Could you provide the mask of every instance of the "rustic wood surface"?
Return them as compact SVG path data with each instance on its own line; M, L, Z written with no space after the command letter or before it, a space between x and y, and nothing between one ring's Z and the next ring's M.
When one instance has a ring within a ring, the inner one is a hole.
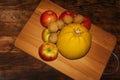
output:
M112 53L113 49L114 48L116 43L116 39L114 36L99 28L94 25L92 25L92 27L90 31L92 35L92 45L89 51L85 57L77 60L69 60L64 58L63 56L59 55L55 61L49 62L43 61L40 57L38 53L38 50L40 46L43 42L42 38L41 40L42 30L45 28L40 24L39 19L39 15L40 17L41 13L48 9L50 9L56 12L57 15L59 16L60 13L64 11L64 9L63 8L48 0L41 0L40 4L38 6L31 17L25 25L24 27L17 38L16 37L15 46L26 52L30 55L43 62L44 62L49 65L72 78L76 80L98 80L100 79L104 69L107 63L111 53Z
M41 62L18 49L12 46L14 41L13 41L22 29L25 24L30 17L37 6L39 4L40 0L0 0L0 45L0 80L70 80L72 79L51 67L42 62ZM120 0L105 0L107 1L101 0L102 1L96 0L52 0L52 1L61 6L67 9L75 12L78 13L89 16L91 18L92 22L101 28L111 33L117 37L117 44L114 50L114 51L119 58L120 60L120 22ZM104 72L111 72L116 67L116 63L114 60L113 56L112 55L106 67L106 68ZM112 75L103 75L101 79L102 80L119 80L120 78L120 69L119 71ZM11 52L9 51L12 50Z

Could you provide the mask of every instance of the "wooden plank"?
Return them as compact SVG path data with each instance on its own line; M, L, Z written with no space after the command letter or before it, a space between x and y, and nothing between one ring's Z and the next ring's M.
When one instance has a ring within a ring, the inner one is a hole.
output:
M41 34L43 29L45 28L40 24L39 19L39 18L42 12L48 9L54 10L57 14L58 16L62 11L66 10L61 7L55 4L48 0L42 0L37 8L29 20L26 24L21 32L15 42L15 46L21 49L39 60L40 60L51 66L56 69L65 74L76 80L99 80L102 74L108 60L114 47L116 42L116 38L112 35L111 34L106 32L99 28L94 25L92 25L92 29L90 31L92 35L92 46L90 50L86 56L80 59L76 60L69 60L65 58L59 54L57 59L55 61L49 62L43 61L39 56L38 51L39 47L43 42L41 38Z

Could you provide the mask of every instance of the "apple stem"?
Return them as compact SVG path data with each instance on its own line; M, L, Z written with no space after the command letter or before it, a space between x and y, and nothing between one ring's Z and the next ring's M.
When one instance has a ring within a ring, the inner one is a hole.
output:
M47 50L49 53L51 51L50 47L48 47Z

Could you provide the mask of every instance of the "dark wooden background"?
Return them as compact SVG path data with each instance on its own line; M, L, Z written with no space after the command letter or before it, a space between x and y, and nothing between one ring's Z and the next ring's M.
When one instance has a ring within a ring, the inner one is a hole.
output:
M40 2L40 0L0 0L0 80L70 80L72 79L65 75L51 67L42 62L41 62L22 51L18 49L13 46L13 42L12 40L16 38L19 33L22 29L25 24L32 14L37 6ZM117 40L117 43L115 48L114 51L119 58L120 60L120 0L52 0L52 1L61 6L76 13L80 13L80 14L89 16L94 24L108 32L116 36ZM116 66L116 62L112 55L111 56L104 72L110 72L114 70ZM111 75L102 75L101 80L120 80L120 70L117 70L119 71ZM11 50L12 49L11 53L9 50Z

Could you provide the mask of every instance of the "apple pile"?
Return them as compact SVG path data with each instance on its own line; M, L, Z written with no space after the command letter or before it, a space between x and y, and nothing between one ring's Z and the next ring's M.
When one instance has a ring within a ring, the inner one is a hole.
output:
M89 31L91 27L91 22L89 18L87 16L83 16L79 14L74 14L73 12L69 11L65 10L67 11L62 12L60 16L58 17L56 13L54 11L50 10L47 10L41 14L40 18L40 22L43 27L45 27L45 28L42 32L42 39L44 42L39 48L39 54L42 59L46 61L51 61L56 59L58 55L58 49L56 45L59 33L64 26L72 23L78 23L82 25L88 29Z

